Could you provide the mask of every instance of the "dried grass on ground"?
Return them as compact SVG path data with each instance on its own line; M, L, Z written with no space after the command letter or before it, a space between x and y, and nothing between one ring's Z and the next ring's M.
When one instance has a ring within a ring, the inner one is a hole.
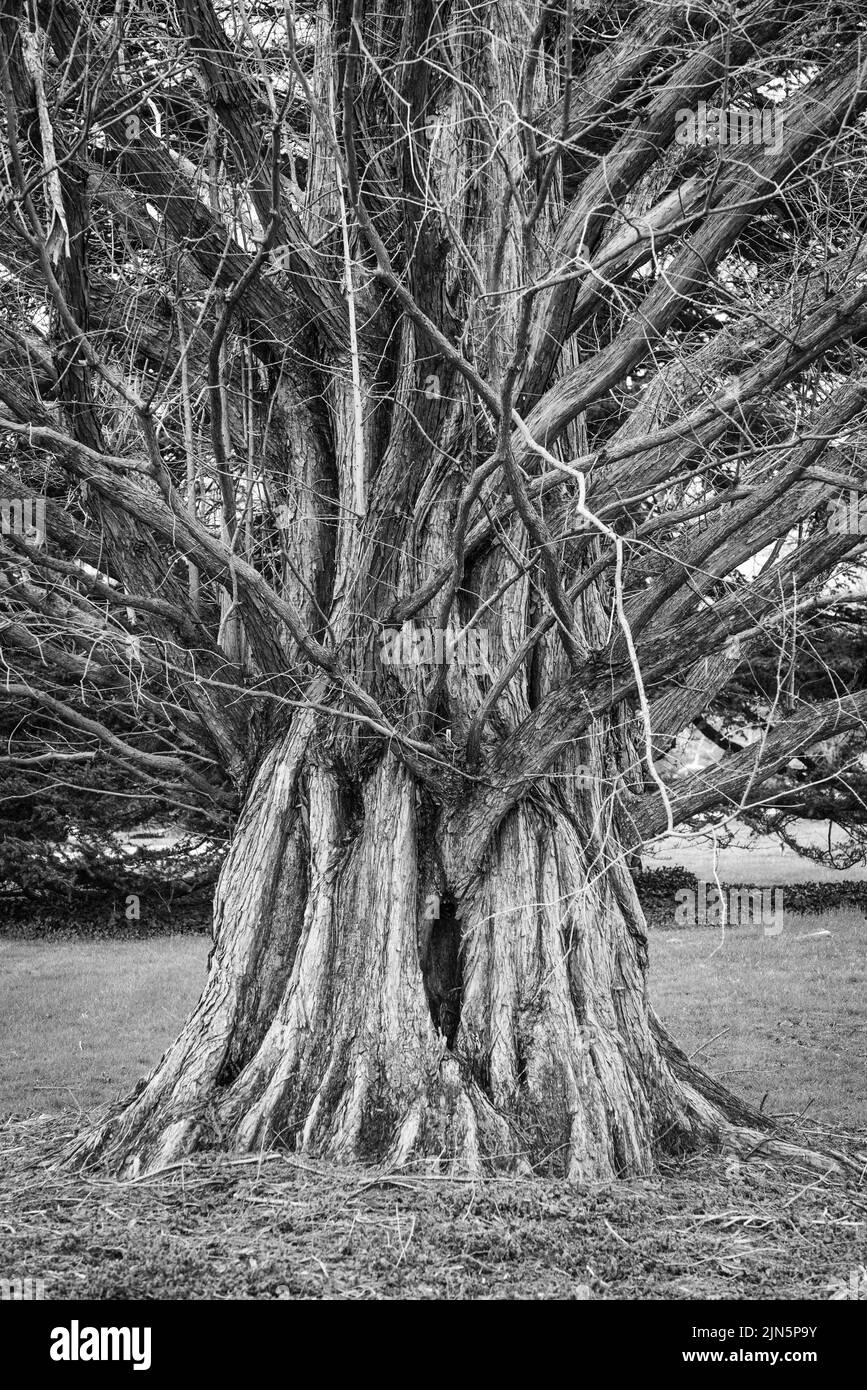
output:
M656 1178L576 1191L555 1180L463 1182L408 1174L349 1170L269 1153L252 1159L198 1157L162 1175L130 1184L52 1173L43 1164L60 1135L57 1120L8 1121L0 1130L0 1240L8 1275L44 1277L47 1296L68 1299L336 1298L343 1299L505 1298L618 1299L841 1298L867 1263L867 1185L843 1184L812 1172L783 1172L757 1158L739 1167L716 1156L667 1165ZM859 1149L857 1138L809 1130L804 1139ZM867 1141L859 1144L867 1165Z

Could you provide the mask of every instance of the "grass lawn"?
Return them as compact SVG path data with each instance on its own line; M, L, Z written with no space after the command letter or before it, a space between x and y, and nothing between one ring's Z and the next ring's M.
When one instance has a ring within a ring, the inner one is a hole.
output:
M61 941L0 940L0 1113L69 1110L86 1112L126 1091L156 1063L197 998L205 978L209 936L179 936L141 940Z
M859 911L790 918L780 936L765 937L759 928L728 928L724 937L711 927L655 932L651 940L651 994L658 1012L685 1050L733 1090L765 1108L771 1114L802 1113L844 1130L867 1130L867 921Z
M728 928L724 940L712 928L654 931L651 940L651 992L656 1008L683 1047L736 1090L772 1113L801 1113L844 1129L867 1129L867 921L859 914L839 914L789 921L780 937L765 937L758 928ZM209 937L180 936L151 940L78 942L0 941L0 1114L90 1109L124 1092L157 1061L197 998L205 976ZM831 936L812 937L818 930L830 930Z
M185 936L155 940L47 943L0 940L0 1027L0 1191L0 1277L44 1277L49 1298L266 1298L840 1298L854 1270L867 1296L867 1198L863 1186L841 1184L816 1171L783 1171L758 1157L739 1167L714 1154L667 1165L659 1176L574 1192L555 1180L500 1180L477 1184L339 1169L282 1155L242 1160L204 1155L163 1177L131 1184L48 1171L42 1161L90 1108L123 1092L156 1061L197 997L204 974L209 938ZM847 1147L867 1157L867 1030L861 1014L865 983L865 919L845 915L788 922L782 936L767 939L756 929L656 931L652 938L652 992L657 1009L682 1043L734 1087L777 1114L807 1110L806 1138L836 1146L818 1122L850 1134Z

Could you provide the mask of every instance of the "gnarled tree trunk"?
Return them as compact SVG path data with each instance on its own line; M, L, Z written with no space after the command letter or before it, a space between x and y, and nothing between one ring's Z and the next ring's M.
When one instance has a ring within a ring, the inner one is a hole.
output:
M555 782L518 805L502 822L481 869L464 893L455 894L443 869L450 857L426 795L400 760L389 755L354 785L319 753L311 716L274 746L259 769L221 874L216 899L216 938L207 986L183 1031L139 1093L77 1148L79 1161L93 1153L130 1176L213 1145L251 1151L282 1144L300 1153L366 1162L427 1163L446 1171L539 1170L592 1180L651 1172L657 1150L674 1152L719 1139L750 1115L717 1088L725 1109L700 1094L701 1074L681 1065L655 1021L647 993L648 948L642 915L610 815L591 790L580 807L569 806Z

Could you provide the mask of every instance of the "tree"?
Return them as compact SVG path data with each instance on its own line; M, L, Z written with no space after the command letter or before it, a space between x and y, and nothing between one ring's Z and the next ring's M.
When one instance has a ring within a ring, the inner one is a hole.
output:
M202 999L150 1078L80 1141L74 1159L142 1172L214 1143L254 1150L274 1142L345 1159L550 1169L580 1180L649 1172L659 1151L785 1144L761 1117L692 1065L655 1016L647 996L648 941L626 858L669 826L699 812L756 805L765 782L818 740L863 727L867 699L860 689L774 712L763 741L667 788L655 764L672 739L720 694L759 639L788 637L802 602L832 603L840 567L863 542L819 517L841 489L867 491L857 438L865 417L864 82L857 6L792 3L600 5L328 0L320 4L177 0L173 7L48 0L32 15L4 0L2 21L8 182L2 291L4 489L47 499L46 539L4 536L7 692L45 722L215 819L238 815L214 899L214 955Z

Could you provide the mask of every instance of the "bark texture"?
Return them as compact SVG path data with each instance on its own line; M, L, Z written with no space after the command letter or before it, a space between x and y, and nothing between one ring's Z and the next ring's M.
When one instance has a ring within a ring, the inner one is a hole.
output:
M624 861L610 863L617 834L592 791L579 812L535 797L506 817L471 888L462 898L451 897L426 817L425 798L400 760L386 757L357 794L317 757L300 724L264 760L239 823L217 890L215 943L206 990L179 1038L138 1093L76 1147L77 1163L96 1157L129 1176L165 1166L197 1148L216 1146L251 1151L283 1144L300 1153L351 1161L426 1165L443 1172L544 1171L586 1182L649 1173L659 1152L688 1151L700 1143L737 1142L735 1123L759 1118L703 1078L676 1050L668 1055L647 997L648 946L640 907Z

